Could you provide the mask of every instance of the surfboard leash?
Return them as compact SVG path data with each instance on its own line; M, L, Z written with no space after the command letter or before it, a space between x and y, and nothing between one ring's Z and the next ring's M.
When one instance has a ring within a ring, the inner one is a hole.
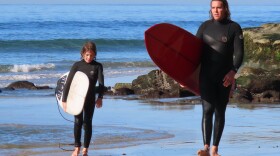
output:
M61 150L66 151L74 151L74 149L71 150L63 148L62 146L64 145L65 147L65 145L70 146L74 146L74 144L70 144L60 143L61 142L57 143L60 144L58 146ZM63 116L63 114L61 113L57 99L56 98L58 109L59 112L62 117L63 118L67 121L75 123L73 122L75 121L72 121Z
M67 117L64 117L60 110L59 105L57 100L56 98L58 110L59 112L62 117L63 118L67 121L74 123L75 122L71 120L66 118Z
M60 143L59 141L58 145L59 149L63 150L64 151L74 151L74 149L71 150L63 148L62 146L74 146L73 142L72 144ZM71 120L66 118L62 113L60 109L59 103L57 98L56 97L57 106L60 116L67 121L74 123L75 122ZM57 87L55 90L55 96L58 91ZM59 84L59 82L56 83ZM60 98L62 98L61 96Z
M63 116L61 112L59 107L59 103L58 99L60 100L62 98L63 86L59 85L61 84L65 84L67 77L68 76L64 77L66 76L62 76L62 78L57 81L57 85L54 92L56 99L58 110L61 116L67 121L74 123L74 121L68 119Z

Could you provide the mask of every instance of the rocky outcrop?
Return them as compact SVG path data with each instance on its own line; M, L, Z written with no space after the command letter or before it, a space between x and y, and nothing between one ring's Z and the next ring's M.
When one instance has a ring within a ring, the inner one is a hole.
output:
M141 95L148 98L151 97L155 98L168 97L178 97L179 95L179 86L177 82L172 79L163 72L160 70L154 70L145 75L139 76L137 79L133 80L132 85L132 89L134 90L135 94Z
M236 102L243 103L259 102L262 103L271 103L280 102L280 69L275 69L270 71L258 68L259 69L248 67L243 67L240 72L239 76L237 80L238 88L236 94L235 96L234 94L234 99Z
M7 86L6 89L14 89L12 90L17 89L27 89L31 90L44 89L52 89L48 86L35 86L34 83L33 83L26 81L16 81L18 82L14 82Z
M280 23L276 24L265 24L259 27L253 28L245 28L243 32L244 34L245 51L245 55L244 66L256 68L261 68L267 70L276 69L280 68L280 62L279 64L280 58Z
M187 92L183 90L178 83L162 71L160 70L154 70L145 75L139 76L137 79L133 80L132 85L132 90L134 90L135 94L141 95L142 98L163 98L176 97L180 97Z
M131 83L116 83L114 87L110 90L105 93L107 95L135 95L137 96L133 98L141 99L152 98L160 98L181 97L189 96L193 95L193 94L186 90L180 87L180 85L170 77L162 71L160 70L152 70L147 74L139 76Z
M237 83L238 87L237 91L234 96L234 101L241 103L249 103L253 102L266 103L271 103L280 102L280 63L280 23L276 24L265 24L259 27L253 28L248 28L244 29L245 55L244 63L242 67L237 75Z
M261 93L265 91L270 90L280 91L280 69L277 69L269 71L261 69L256 69L248 67L245 67L241 69L239 78L237 80L239 87L245 88L251 92L254 93Z
M111 95L129 95L134 94L134 91L132 89L132 84L130 83L116 83L113 89L113 94Z

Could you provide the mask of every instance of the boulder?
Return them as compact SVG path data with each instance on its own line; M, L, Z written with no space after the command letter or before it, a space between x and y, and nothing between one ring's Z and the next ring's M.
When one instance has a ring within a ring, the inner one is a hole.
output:
M133 80L132 85L132 91L133 89L135 94L141 95L142 98L165 98L176 97L180 97L187 94L185 90L183 90L177 82L162 71L160 70L152 70L146 75L142 75ZM192 94L188 92L190 95Z
M10 89L27 89L31 90L44 89L52 89L48 86L35 86L34 83L33 83L26 81L17 81L12 83L5 88Z
M245 51L244 62L240 70L237 75L237 83L238 89L234 96L234 101L242 103L251 103L249 102L258 103L270 103L279 101L280 85L280 46L280 23L269 23L253 28L247 28L243 29L245 46L244 44Z
M279 60L280 62L280 23L276 23L272 24L266 24L262 25L259 27L251 28L247 28L243 29L245 49L245 56L244 65L250 67L266 69L266 70L277 69L280 67Z
M251 103L253 101L253 97L251 93L252 92L250 92L247 90L243 88L238 88L237 92L236 90L235 92L232 99L231 100L232 102L243 103Z
M113 95L129 95L134 94L134 91L132 89L132 83L116 83L112 90L113 92L112 96Z
M138 79L133 80L132 85L132 89L134 90L135 94L142 95L142 97L151 98L170 97L178 97L179 95L179 85L172 79L168 76L163 71L159 70L152 70L154 71L150 71L147 75L142 75L138 77L136 78Z
M237 80L238 90L235 96L234 97L234 101L236 101L242 103L250 102L257 103L270 103L279 102L280 100L280 77L279 72L280 74L280 69L270 70L271 71L265 70L260 68L258 69L247 67L243 67L240 72Z
M116 83L114 87L114 89L127 88L131 89L132 87L132 83Z
M126 88L120 88L116 89L113 93L113 95L130 95L134 94L134 91L132 89Z
M263 92L267 90L271 90L280 91L280 77L279 72L280 74L280 69L277 69L269 71L261 69L256 69L248 67L243 67L240 72L239 76L237 80L237 84L241 87L243 88L247 88L250 92L255 93L259 93Z

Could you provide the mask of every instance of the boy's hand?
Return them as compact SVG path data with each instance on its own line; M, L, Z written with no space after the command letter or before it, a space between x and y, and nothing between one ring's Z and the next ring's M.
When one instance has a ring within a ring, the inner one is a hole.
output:
M67 107L67 103L66 102L62 102L64 112L65 111L66 112Z
M96 101L96 108L101 108L102 106L102 98L98 98Z

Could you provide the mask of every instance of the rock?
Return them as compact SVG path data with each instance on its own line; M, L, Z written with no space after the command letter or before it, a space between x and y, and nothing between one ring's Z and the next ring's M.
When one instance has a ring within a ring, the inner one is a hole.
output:
M271 90L267 90L263 92L262 92L259 99L259 102L264 103L271 103L280 102L280 93L279 91Z
M274 69L278 69L280 66L279 62L280 60L280 23L275 23L277 24L265 24L259 27L253 28L247 28L243 29L245 48L245 56L244 65L246 66L258 68L262 68L268 70Z
M132 89L134 90L135 94L142 95L142 97L149 98L161 98L166 97L164 98L171 97L180 97L180 87L178 83L162 71L160 70L154 70L145 75L139 76L137 79L133 80L132 85Z
M132 83L116 83L112 90L112 94L110 95L129 95L134 94L134 91L132 89Z
M234 101L236 101L242 103L272 103L279 102L280 100L280 69L270 70L270 71L259 68L258 69L249 67L243 67L239 73L239 76L237 80L238 90L238 94L237 92L234 96Z
M230 100L238 103L251 103L253 101L253 97L251 93L247 90L242 88L240 88L234 93L233 98L234 99Z
M31 90L42 89L52 89L48 86L35 86L34 83L33 83L26 81L16 81L18 82L14 82L7 86L6 89L14 89L12 90L17 89L27 89Z
M134 93L142 96L139 98L162 98L179 97L194 96L194 94L180 87L180 86L177 82L162 71L160 70L154 70L145 75L139 76L137 79L133 80L132 85L132 90L134 90Z
M52 89L48 86L36 86L37 89Z
M269 71L261 69L256 69L248 67L245 67L241 69L239 77L237 80L237 83L240 87L248 89L250 92L255 93L259 93L263 92L267 90L271 90L280 91L280 77L279 72L280 74L280 69L273 70Z
M33 83L26 81L16 81L18 82L14 82L7 86L7 88L20 89L34 89L32 90L37 89L35 85Z
M280 23L273 24L271 23L269 24L265 24L259 27L253 28L249 28L243 29L245 46L245 56L244 62L240 70L237 75L237 80L238 90L234 97L234 101L237 101L241 103L271 103L279 101L280 87L280 48Z
M117 89L123 88L126 88L131 89L132 87L132 83L116 83L114 87L115 91Z
M134 94L134 91L132 89L126 88L118 88L118 90L117 88L113 94L114 95L130 95Z

